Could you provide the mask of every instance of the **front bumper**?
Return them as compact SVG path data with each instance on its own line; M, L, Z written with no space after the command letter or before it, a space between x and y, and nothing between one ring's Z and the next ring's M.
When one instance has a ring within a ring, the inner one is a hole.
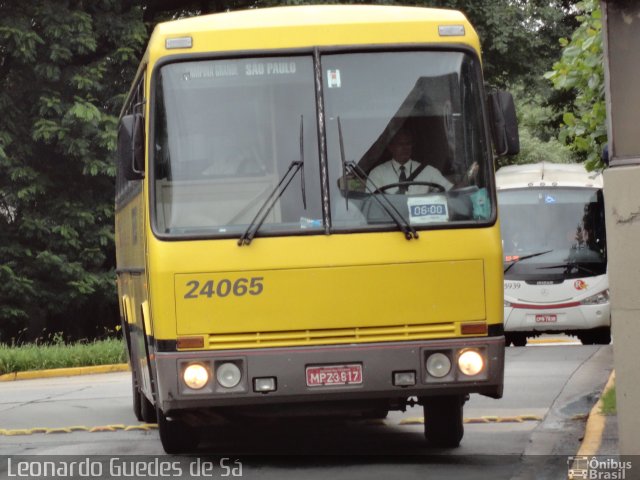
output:
M505 307L504 312L504 327L506 332L564 332L580 330L585 330L602 327L609 327L611 323L609 303L594 305L583 305L564 308L533 309Z
M504 369L504 336L412 342L394 342L335 346L178 352L156 352L155 357L157 384L157 397L161 409L165 412L215 407L355 400L406 398L410 396L427 396L478 393L497 398L502 396ZM234 362L242 371L242 379L236 387L226 389L215 383L215 372L212 381L200 390L191 390L182 381L182 371L188 363L195 362L205 364L213 372L222 362ZM362 383L348 385L307 386L306 371L307 366L348 365L362 366ZM456 357L464 349L473 349L481 352L485 360L485 370L473 377L468 377L458 370ZM451 356L452 370L441 379L427 375L425 364L427 355L440 351ZM266 393L253 391L253 380L258 377L276 377L277 390ZM395 386L393 380L394 372L409 372L415 372L415 386Z

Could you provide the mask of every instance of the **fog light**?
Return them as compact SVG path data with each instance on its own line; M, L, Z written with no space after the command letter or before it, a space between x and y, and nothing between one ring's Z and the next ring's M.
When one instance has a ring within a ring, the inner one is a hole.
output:
M226 388L232 388L236 386L240 383L241 377L241 372L237 365L233 363L224 363L217 366L216 371L216 376L218 383L222 386Z
M459 356L458 361L458 365L463 374L470 376L475 376L483 370L484 366L484 361L482 355L478 351L472 350L466 350Z
M270 392L276 390L276 377L264 377L262 378L254 378L254 392Z
M403 372L393 372L393 384L396 386L411 386L416 384L416 376L415 371L407 371Z
M432 354L427 358L426 365L427 372L433 377L440 378L444 377L450 373L451 367L451 362L448 356L443 353L438 352Z
M186 385L190 388L196 390L203 388L207 384L209 380L209 372L207 368L203 365L199 363L194 363L196 364L191 364L184 370L183 375L183 379Z

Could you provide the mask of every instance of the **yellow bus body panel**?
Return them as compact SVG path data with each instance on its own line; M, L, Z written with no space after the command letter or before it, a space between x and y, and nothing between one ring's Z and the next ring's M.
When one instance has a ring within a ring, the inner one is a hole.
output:
M503 309L502 267L499 225L465 229L458 228L420 232L420 239L407 241L401 232L364 233L299 236L257 237L250 246L238 247L236 239L186 240L161 241L150 233L148 175L143 190L144 212L138 211L138 221L144 219L144 227L127 224L133 216L131 204L118 214L119 235L131 236L130 228L145 228L145 258L120 251L119 263L145 267L146 273L142 278L149 293L151 333L158 340L174 340L181 336L204 335L206 348L255 348L271 346L352 343L459 337L461 322L484 321L489 325L502 323ZM479 39L474 29L461 12L423 8L379 6L324 6L282 7L208 15L159 24L153 32L144 60L146 64L146 91L150 92L152 71L164 57L224 53L287 50L312 47L446 44L470 47L480 56ZM201 290L208 281L234 280L262 277L264 289L260 295L198 295L196 299L184 297L197 281ZM192 49L166 49L166 39L191 36ZM464 36L440 36L439 26L463 25ZM144 108L149 132L149 101Z
M249 247L238 247L236 240L160 242L154 239L150 244L151 297L154 307L154 334L157 339L174 339L182 335L203 335L206 348L234 348L444 338L460 336L460 323L472 321L484 321L488 324L502 323L502 289L498 288L502 274L499 231L496 227L461 230L423 231L418 240L407 241L400 232L264 238L257 237ZM263 288L259 295L251 295L242 289L237 296L231 287L238 279L260 278ZM216 290L222 280L227 282L221 297ZM212 281L209 291L204 287Z
M480 53L479 39L475 31L463 14L457 11L409 7L371 6L354 5L350 6L324 6L281 7L208 15L159 24L154 31L149 43L150 63L153 64L163 56L175 54L253 50L289 49L316 46L326 46L443 43L464 43ZM177 38L191 35L193 42L192 48L166 50L165 39ZM464 36L440 36L438 27L450 25L464 25Z

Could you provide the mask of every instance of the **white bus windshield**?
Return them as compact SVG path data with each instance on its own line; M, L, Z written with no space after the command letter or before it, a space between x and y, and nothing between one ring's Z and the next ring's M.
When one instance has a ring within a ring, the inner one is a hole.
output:
M562 188L554 187L505 190L499 191L498 198L500 209L505 269L505 278L513 280L555 280L593 276L606 273L606 244L603 197L601 190L586 188Z

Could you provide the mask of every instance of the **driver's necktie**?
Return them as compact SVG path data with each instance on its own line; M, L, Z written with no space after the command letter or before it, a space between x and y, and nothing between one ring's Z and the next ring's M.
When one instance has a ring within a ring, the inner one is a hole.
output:
M400 166L399 182L406 182L407 178L405 172L405 166ZM399 194L403 194L407 193L407 187L406 185L402 185L398 187L398 192Z

